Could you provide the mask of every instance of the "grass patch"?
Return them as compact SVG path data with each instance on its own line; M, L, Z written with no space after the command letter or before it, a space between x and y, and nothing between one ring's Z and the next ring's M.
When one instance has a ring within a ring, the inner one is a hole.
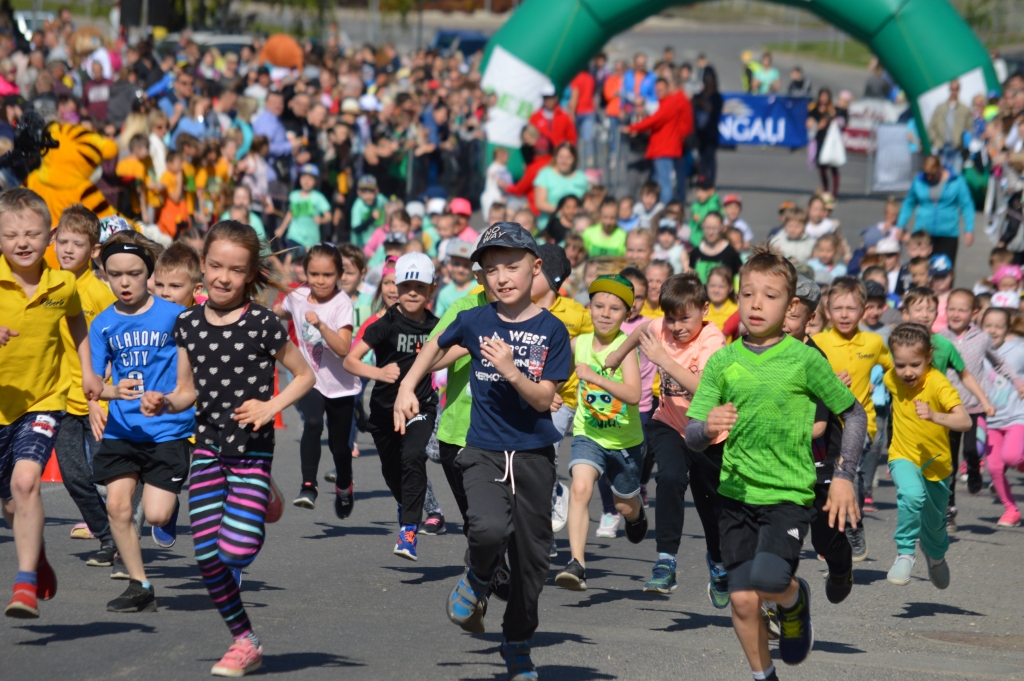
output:
M788 42L779 42L766 44L765 48L775 53L797 56L802 58L843 64L853 66L864 67L868 65L873 57L872 53L864 44L852 39L848 39L841 42L820 41Z

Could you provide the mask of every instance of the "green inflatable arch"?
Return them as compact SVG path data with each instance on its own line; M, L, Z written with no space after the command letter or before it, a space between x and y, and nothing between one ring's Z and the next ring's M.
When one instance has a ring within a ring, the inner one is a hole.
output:
M518 148L521 128L540 101L540 89L550 82L560 89L576 75L610 38L667 7L679 4L692 4L698 0L526 0L494 36L485 50L483 86L497 95L488 130L494 142ZM990 91L1000 87L986 49L947 0L773 0L778 3L809 10L869 47L906 94L923 131L921 112L941 100L942 94L936 90L951 80L965 75L978 86Z

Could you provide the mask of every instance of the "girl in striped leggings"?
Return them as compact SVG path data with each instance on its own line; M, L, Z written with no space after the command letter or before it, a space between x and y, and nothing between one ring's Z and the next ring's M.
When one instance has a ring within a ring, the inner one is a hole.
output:
M253 228L234 221L222 221L211 228L203 249L203 271L209 299L204 305L190 308L178 317L173 333L179 351L177 388L170 394L145 393L142 409L149 414L181 412L196 404L196 447L192 456L189 507L195 553L205 585L235 641L212 671L213 675L240 676L260 668L263 651L242 604L232 570L246 567L255 559L264 541L264 524L271 495L270 473L274 447L273 421L276 414L293 404L314 385L315 376L272 311L251 301L271 282L260 258L260 242ZM275 360L294 374L295 378L278 396L273 395Z

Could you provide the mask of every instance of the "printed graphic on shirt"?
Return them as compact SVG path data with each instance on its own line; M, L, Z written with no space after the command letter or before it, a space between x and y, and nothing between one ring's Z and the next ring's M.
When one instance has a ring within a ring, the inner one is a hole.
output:
M325 342L321 333L317 327L304 320L301 332L301 341L308 354L314 371L319 371L321 364L324 351Z
M34 415L31 427L34 432L45 436L52 439L56 435L57 421L51 415L40 413Z
M627 413L623 402L598 386L581 380L580 394L581 398L580 404L585 408L585 415L588 425L598 428L613 428L622 427Z
M144 367L148 365L150 354L157 349L165 347L172 339L170 333L153 330L133 330L110 336L108 342L112 355L113 360L120 363L122 367L129 369L133 367ZM137 376L129 375L128 378L142 379L141 374ZM109 327L104 327L101 333L105 335Z
M510 338L505 342L511 347L515 366L531 380L536 383L540 382L549 349L547 336L517 330L508 332ZM502 382L506 380L496 371L476 371L477 380L496 382ZM502 339L501 335L495 331L490 337L479 335L478 340L482 346L487 339ZM480 362L485 369L493 369L494 365L486 359L481 357Z

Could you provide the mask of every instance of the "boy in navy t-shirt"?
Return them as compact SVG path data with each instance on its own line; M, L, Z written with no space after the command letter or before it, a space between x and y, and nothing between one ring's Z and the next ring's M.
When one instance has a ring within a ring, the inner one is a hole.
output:
M147 519L154 527L167 525L176 515L178 496L189 473L190 448L188 439L194 430L194 409L148 418L141 413L139 399L145 391L172 392L178 380L178 348L172 335L176 319L185 308L149 294L146 284L154 269L153 255L145 245L116 234L105 245L100 255L110 284L118 300L95 318L89 332L93 371L102 377L110 367L113 384L104 386L99 399L110 400L109 415L98 452L93 458L93 482L107 485L107 512L113 537L130 579L126 592L107 604L108 612L156 611L155 594L144 569L138 536L132 519L132 498L137 484L144 483L142 505Z
M531 301L532 278L542 275L536 242L519 223L500 222L485 230L471 259L481 264L487 288L497 302L463 311L437 339L439 349L428 357L424 348L409 376L467 353L471 356L470 387L473 397L466 447L458 454L457 463L462 470L468 506L468 569L448 598L447 616L466 631L481 634L489 582L507 543L511 572L511 588L503 623L503 651L510 678L537 678L528 643L538 625L538 601L549 567L549 550L552 540L550 497L556 474L553 455L561 436L552 423L550 405L559 384L571 374L572 351L566 325ZM398 427L420 411L414 394L403 385L394 405Z

